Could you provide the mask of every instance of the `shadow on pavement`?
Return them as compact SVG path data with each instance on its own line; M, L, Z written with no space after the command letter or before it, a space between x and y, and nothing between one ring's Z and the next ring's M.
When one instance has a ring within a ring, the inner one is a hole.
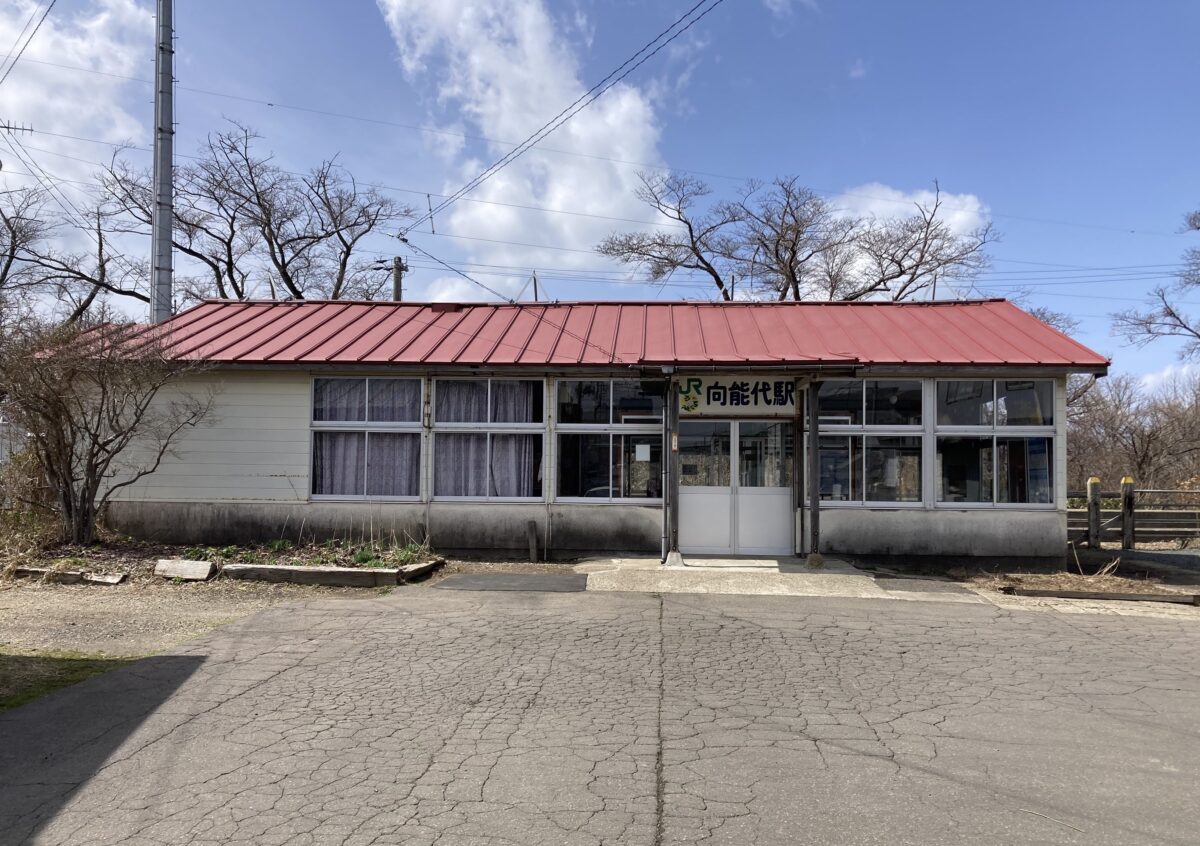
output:
M74 793L99 771L115 750L200 667L205 658L198 656L159 656L147 658L55 692L0 715L0 844L27 843L65 804Z

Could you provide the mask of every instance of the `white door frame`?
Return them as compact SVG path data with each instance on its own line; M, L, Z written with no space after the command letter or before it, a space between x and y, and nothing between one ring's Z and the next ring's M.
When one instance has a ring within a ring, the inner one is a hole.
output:
M791 420L768 419L681 420L679 426L681 434L690 423L722 423L730 426L729 448L730 486L679 486L680 551L685 553L739 555L793 555L795 547L795 508L792 488L742 487L740 483L740 423L774 423L789 425ZM740 536L754 533L756 522L767 531L778 530L779 534L760 547L752 545L750 537L744 539ZM701 542L694 544L686 542L689 534Z

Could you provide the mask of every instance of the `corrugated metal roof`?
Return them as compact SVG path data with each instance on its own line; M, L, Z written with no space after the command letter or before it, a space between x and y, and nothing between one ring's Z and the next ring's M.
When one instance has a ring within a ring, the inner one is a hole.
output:
M1004 300L983 301L803 303L586 302L572 303L463 304L323 301L205 301L160 325L174 354L231 364L568 366L853 364L864 365L1009 366L1096 370L1108 366L1108 360Z

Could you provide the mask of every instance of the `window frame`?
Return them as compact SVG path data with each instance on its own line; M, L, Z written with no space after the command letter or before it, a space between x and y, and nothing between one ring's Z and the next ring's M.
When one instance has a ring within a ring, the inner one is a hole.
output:
M422 501L421 491L423 471L427 460L425 440L423 436L422 412L425 400L425 380L420 376L390 374L385 376L313 374L310 380L309 412L309 472L308 495L311 502L383 502L410 503ZM372 495L366 492L372 432L383 434L411 434L418 438L417 492L413 495L399 496ZM324 432L364 433L364 456L363 460L364 494L319 494L315 492L316 473L314 465L317 435ZM371 381L394 380L416 381L420 387L417 417L411 421L369 421ZM320 421L315 419L317 380L365 381L363 416L362 421Z
M450 376L432 375L429 380L430 435L428 453L422 458L428 465L429 502L490 502L527 504L547 502L548 468L548 440L549 428L547 424L548 380L542 376L534 377L507 375L454 375ZM436 494L436 455L438 434L467 434L486 435L486 461L490 481L492 446L492 436L510 434L540 435L542 439L539 472L541 483L541 494L529 497L471 496L448 496ZM496 423L490 422L438 421L436 416L437 404L437 386L439 382L487 382L486 410L489 418L493 415L492 396L492 382L524 381L540 383L542 392L542 420L538 422L519 423L505 422Z
M874 374L860 379L827 380L861 383L859 423L833 423L818 417L818 438L857 438L857 456L851 467L850 489L854 488L853 480L857 477L860 490L860 498L839 500L820 498L821 508L916 509L926 508L928 493L926 441L930 418L927 385L931 380L927 378L907 376L889 376L885 374ZM915 500L871 500L866 498L867 490L866 439L870 437L913 437L921 439L920 464L920 497ZM867 424L867 382L915 382L919 387L921 398L921 424ZM808 414L806 409L804 415L804 429L807 434ZM805 437L804 449L806 462L809 438ZM804 496L805 504L809 503L809 492L806 488ZM805 402L809 399L806 391Z
M661 440L660 457L660 475L663 462L673 460L665 442L663 421L631 423L614 422L614 399L613 384L617 382L634 382L638 383L658 381L651 379L613 377L572 377L554 379L553 386L553 425L552 430L553 454L554 502L566 504L609 505L640 505L661 507L665 501L660 491L660 497L623 497L610 495L614 485L614 436L621 435L640 436L656 436ZM609 497L564 496L558 493L561 453L559 446L559 435L608 435L608 481ZM559 386L565 382L605 382L609 382L609 423L558 423L558 398ZM663 413L664 418L669 414L668 403L675 401L664 380Z
M1059 436L1058 404L1059 394L1058 379L1051 377L1014 377L999 376L991 379L977 378L933 378L934 425L931 432L933 488L931 492L933 508L945 510L1057 510L1057 477L1056 459ZM961 502L941 500L939 492L942 480L937 460L939 440L952 437L965 438L978 438L990 440L992 453L992 494L990 502ZM1024 439L1043 438L1047 440L1047 455L1049 502L1001 502L998 497L1001 472L998 461L998 441L1002 439ZM944 383L989 381L992 386L992 423L975 425L939 424L936 407L939 386ZM1051 388L1051 423L1040 425L1013 425L998 422L998 382L1019 381L1049 381Z

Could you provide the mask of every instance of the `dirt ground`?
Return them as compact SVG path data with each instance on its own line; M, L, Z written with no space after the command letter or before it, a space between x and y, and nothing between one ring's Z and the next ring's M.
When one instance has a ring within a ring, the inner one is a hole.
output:
M66 650L114 656L137 656L156 653L218 627L280 603L335 596L339 598L371 598L387 589L328 588L222 580L209 583L182 583L135 581L115 586L69 585L44 584L33 580L6 580L0 583L0 653L12 648L26 650Z
M1155 594L1197 593L1196 586L1163 584L1154 578L1131 578L1113 575L1088 575L1063 571L1050 573L984 573L969 575L961 581L971 586L999 591L1006 587L1018 587L1035 589L1122 593Z
M136 556L119 558L110 551L100 551L80 569L122 570L131 574L125 583L114 586L48 584L28 579L0 579L0 653L16 650L63 650L110 656L138 656L152 654L269 607L288 602L301 602L327 598L370 599L394 590L420 590L431 586L449 574L503 569L507 572L560 572L570 565L449 560L440 570L427 579L394 588L332 588L223 579L202 583L178 583L152 576L154 558L179 556L179 550L168 547L153 547Z

